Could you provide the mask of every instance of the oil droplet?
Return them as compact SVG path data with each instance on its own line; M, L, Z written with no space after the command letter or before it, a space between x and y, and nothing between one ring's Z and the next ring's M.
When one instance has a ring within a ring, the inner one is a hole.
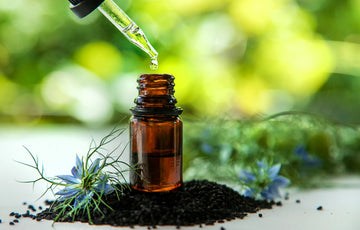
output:
M153 57L152 59L151 57L150 69L153 70L157 70L158 68L158 64L157 57Z

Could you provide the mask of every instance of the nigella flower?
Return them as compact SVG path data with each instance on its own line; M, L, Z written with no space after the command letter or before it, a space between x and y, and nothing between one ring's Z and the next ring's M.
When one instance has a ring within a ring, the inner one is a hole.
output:
M200 145L200 149L201 149L203 153L208 154L212 154L214 152L214 148L212 144L210 143L209 142L211 135L211 128L207 127L206 127L201 134L200 137L203 140L201 144Z
M61 179L64 183L65 188L54 194L60 196L60 202L70 198L74 198L74 208L78 207L82 207L86 205L95 194L108 194L114 191L113 187L107 183L108 181L108 177L106 174L102 174L100 170L100 158L96 159L90 166L88 169L85 169L85 165L83 161L82 162L78 156L76 156L76 166L73 167L71 171L71 175L60 175L56 177Z
M279 189L287 186L291 183L287 178L278 175L281 168L281 164L275 165L269 168L268 164L263 160L257 162L258 168L254 169L254 172L247 170L242 170L239 176L240 180L249 188L245 191L244 196L256 198L255 197L259 195L264 199L274 200L273 199L281 197Z
M301 159L305 164L306 166L311 167L318 167L322 165L322 160L317 157L310 156L306 151L305 147L302 144L295 149L295 155L301 158Z
M209 154L213 153L214 149L212 146L206 143L202 143L200 147L203 152L207 154Z

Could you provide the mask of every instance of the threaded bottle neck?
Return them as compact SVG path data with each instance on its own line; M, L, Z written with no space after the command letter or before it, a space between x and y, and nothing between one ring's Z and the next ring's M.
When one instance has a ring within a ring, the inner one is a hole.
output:
M140 96L146 96L150 97L159 96L157 97L164 96L173 96L174 92L174 78L172 75L166 74L144 74L139 77L138 82L139 97ZM174 97L175 103L176 101Z
M167 74L144 74L139 77L138 82L138 88L139 94L135 101L136 106L130 110L135 115L149 115L156 114L173 115L177 115L181 114L182 110L174 105L178 102L177 101L174 96L174 76Z

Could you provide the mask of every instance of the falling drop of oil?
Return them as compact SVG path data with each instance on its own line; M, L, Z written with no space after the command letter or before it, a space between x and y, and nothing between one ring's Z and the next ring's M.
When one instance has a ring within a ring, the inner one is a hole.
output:
M158 64L157 57L153 57L152 59L151 57L150 69L153 70L157 70L158 68Z

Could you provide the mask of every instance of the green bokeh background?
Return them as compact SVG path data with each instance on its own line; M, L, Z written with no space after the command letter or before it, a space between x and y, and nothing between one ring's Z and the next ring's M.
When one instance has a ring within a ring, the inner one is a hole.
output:
M155 73L170 73L176 77L176 97L180 106L184 108L184 116L193 117L231 116L236 118L264 114L272 114L288 110L299 110L312 112L333 120L349 123L360 123L360 101L360 0L156 0L114 0L118 5L141 27L159 54L159 68ZM30 0L0 1L0 123L20 123L72 122L90 125L108 124L119 121L122 117L127 116L137 94L136 79L140 74L154 72L149 69L150 58L142 51L128 42L122 34L97 11L82 20L71 13L68 1Z

